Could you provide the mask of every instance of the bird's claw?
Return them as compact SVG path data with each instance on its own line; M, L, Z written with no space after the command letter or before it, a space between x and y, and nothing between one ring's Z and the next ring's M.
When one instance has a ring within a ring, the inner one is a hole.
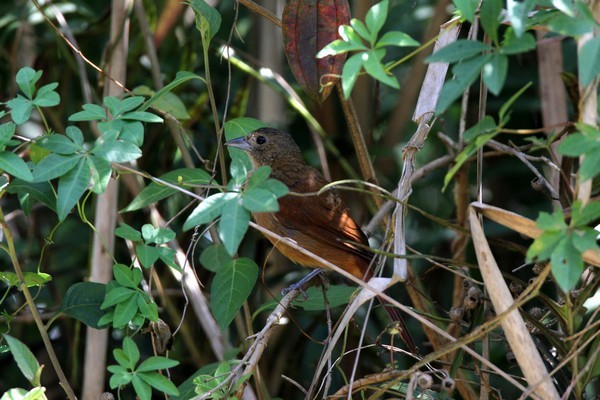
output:
M295 290L299 290L305 301L308 297L306 293L305 287L314 277L318 275L323 271L320 267L312 271L307 275L301 279L297 282L292 284L286 288L285 288L280 292L284 296L290 292Z

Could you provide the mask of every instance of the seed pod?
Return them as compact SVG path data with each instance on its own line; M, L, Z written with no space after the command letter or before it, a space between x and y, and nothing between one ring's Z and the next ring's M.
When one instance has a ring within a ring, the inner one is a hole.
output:
M283 12L282 19L284 50L293 74L296 79L305 92L312 98L321 103L327 98L341 74L346 55L344 54L317 59L316 54L329 43L339 38L338 29L339 25L348 25L350 20L350 10L347 0L288 0Z

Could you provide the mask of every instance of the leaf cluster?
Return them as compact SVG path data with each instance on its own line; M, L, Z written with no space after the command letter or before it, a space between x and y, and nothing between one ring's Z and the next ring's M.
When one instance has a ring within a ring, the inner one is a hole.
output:
M370 8L365 17L365 22L352 18L349 25L340 25L339 30L340 38L330 43L317 53L318 58L351 52L357 52L347 59L342 70L342 86L345 98L349 97L359 75L363 69L370 76L378 81L395 89L400 87L396 77L390 73L391 64L383 62L387 53L386 48L390 46L403 47L419 46L418 42L405 33L398 31L388 31L379 38L379 34L387 19L389 4L389 0L383 0Z
M112 373L109 383L112 389L120 388L125 385L132 384L138 397L142 400L148 400L152 398L152 388L168 395L175 396L179 395L179 391L171 381L159 371L177 366L180 363L176 360L158 356L152 356L139 363L140 359L140 353L138 348L134 341L129 337L124 337L122 348L118 348L113 351L113 355L118 364L108 366L108 371Z

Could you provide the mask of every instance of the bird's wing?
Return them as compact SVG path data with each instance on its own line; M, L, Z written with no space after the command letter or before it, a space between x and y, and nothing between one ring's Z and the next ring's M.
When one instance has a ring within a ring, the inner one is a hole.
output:
M280 210L273 216L288 229L297 231L325 244L354 253L369 261L372 259L372 254L355 244L357 243L368 246L368 239L349 214L340 197L332 190L331 190L318 196L308 196L304 197L291 195L287 195L279 200Z

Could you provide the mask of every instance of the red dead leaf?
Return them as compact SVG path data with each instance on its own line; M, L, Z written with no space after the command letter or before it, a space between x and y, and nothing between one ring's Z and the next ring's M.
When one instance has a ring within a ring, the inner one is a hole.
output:
M285 52L292 71L296 79L305 92L316 101L321 102L327 98L341 73L346 56L345 54L317 59L316 55L321 49L334 40L339 38L338 29L340 25L349 24L350 18L350 10L347 0L289 0L284 9L282 17L282 23Z

